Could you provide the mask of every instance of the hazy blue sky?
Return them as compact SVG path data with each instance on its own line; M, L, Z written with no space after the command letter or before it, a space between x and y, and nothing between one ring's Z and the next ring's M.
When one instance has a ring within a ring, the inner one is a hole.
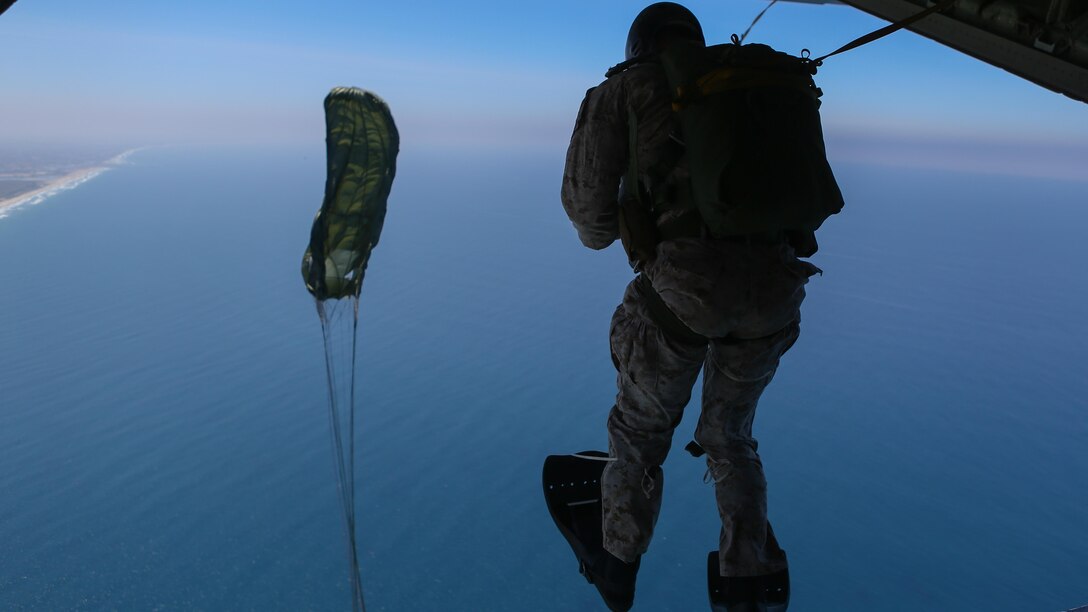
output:
M554 148L565 146L580 98L609 65L621 60L627 27L645 2L574 0L523 2L407 0L397 2L244 0L146 1L20 0L0 18L0 82L4 83L0 134L6 142L109 142L147 144L183 141L275 142L310 141L323 130L321 100L332 85L355 85L373 90L390 102L406 143L420 146ZM824 117L833 156L919 165L950 163L989 169L1036 164L1043 174L1080 175L1088 138L1088 105L1074 102L910 33L902 33L828 61L817 77L825 92ZM846 6L779 3L769 11L748 39L795 53L806 47L820 55L883 23ZM743 30L765 3L751 0L700 0L686 3L701 19L709 41L724 41Z

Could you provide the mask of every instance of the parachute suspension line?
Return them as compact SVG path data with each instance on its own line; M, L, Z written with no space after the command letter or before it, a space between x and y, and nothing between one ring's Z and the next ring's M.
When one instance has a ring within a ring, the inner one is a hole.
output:
M321 324L324 343L328 391L328 410L338 492L347 534L353 612L365 612L356 534L354 470L355 458L355 383L358 318L358 297L354 296L337 300L315 300ZM332 332L334 328L340 326L346 313L342 305L346 302L351 304L352 322L351 330L350 361L343 353L348 350L346 343L335 341L345 335ZM338 363L351 363L351 370L346 377L334 367ZM345 453L345 436L347 440L347 450ZM345 424L348 431L343 431Z
M387 201L395 174L399 136L387 104L371 92L352 87L335 87L325 98L327 169L324 199L312 225L309 244L303 256L301 273L307 289L316 300L323 333L329 397L329 419L338 488L348 539L353 611L365 612L356 529L356 380L358 361L359 294L371 251L378 243L387 207Z
M359 608L359 612L365 612L365 607L361 582L361 573L358 558L355 515L355 447L356 429L355 424L356 408L355 391L356 387L358 326L359 297L355 296L351 301L353 312L351 356L351 366L349 428L349 475L348 484L351 510L348 516L352 571L353 591L353 608L357 601Z
M773 5L775 5L778 0L771 0L771 2L758 14L740 37L735 41L738 45L743 43L745 39L755 25Z

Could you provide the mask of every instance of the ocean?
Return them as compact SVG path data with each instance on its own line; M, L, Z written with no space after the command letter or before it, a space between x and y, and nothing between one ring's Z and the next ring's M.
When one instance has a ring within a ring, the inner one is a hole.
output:
M342 610L351 608L346 548L333 468L320 323L298 269L324 186L323 145L293 149L147 149L82 185L0 218L0 561L0 610ZM1084 273L1085 182L838 164L848 208L826 224L803 312L802 333L761 402L755 428L769 483L769 516L791 563L794 611L927 610L1055 611L1088 604L1088 401L1088 274ZM372 611L555 611L603 609L545 511L539 472L545 455L606 447L604 423L615 389L607 339L608 321L631 274L618 245L599 253L581 247L557 200L563 153L420 152L404 146L381 242L373 254L360 302L357 488L358 538L367 608ZM664 509L639 577L636 611L706 610L705 558L717 543L718 521L702 463L683 453L698 413L689 409L667 462Z

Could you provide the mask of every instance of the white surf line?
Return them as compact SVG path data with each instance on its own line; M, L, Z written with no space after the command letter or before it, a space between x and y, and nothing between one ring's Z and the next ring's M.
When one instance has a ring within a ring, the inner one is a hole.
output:
M151 147L146 146L142 147L139 147L127 150L120 154L104 162L108 166L113 166L125 164L130 156L140 151L142 151Z
M59 193L73 189L105 172L115 166L124 164L131 155L143 148L136 148L124 152L106 161L100 166L79 169L50 181L41 187L0 201L0 218L4 218L14 209L21 206L30 206L39 204L50 197Z

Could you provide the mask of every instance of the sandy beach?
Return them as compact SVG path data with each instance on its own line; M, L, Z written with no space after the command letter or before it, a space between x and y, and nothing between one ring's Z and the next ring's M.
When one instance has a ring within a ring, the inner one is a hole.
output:
M0 201L0 217L14 208L22 205L39 203L54 194L71 189L97 176L108 168L103 166L80 169L49 181L44 185L35 189L4 199Z
M37 204L58 193L72 189L94 178L113 167L123 162L130 155L139 149L134 149L125 152L95 166L78 169L50 180L37 188L14 195L0 200L0 218L18 206Z

